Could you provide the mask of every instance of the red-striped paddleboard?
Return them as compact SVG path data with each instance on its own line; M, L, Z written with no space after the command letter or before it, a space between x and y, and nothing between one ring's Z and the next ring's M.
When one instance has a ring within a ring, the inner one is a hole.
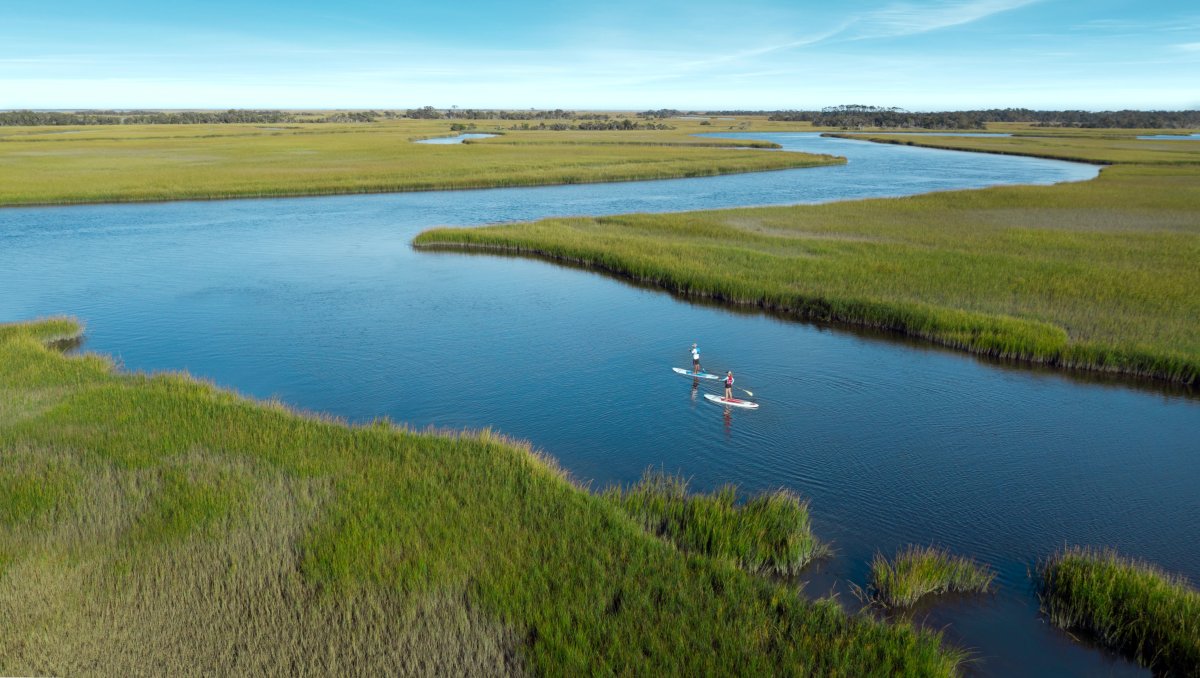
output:
M733 398L725 398L710 394L703 394L706 399L717 404L748 409L756 409L760 406L754 402Z

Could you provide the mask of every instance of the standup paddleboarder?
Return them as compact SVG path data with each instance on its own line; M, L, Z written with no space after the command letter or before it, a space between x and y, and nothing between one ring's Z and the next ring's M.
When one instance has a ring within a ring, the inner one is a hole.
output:
M729 400L733 400L732 388L733 390L734 377L732 371L728 371L724 381L725 385L725 399Z
M697 343L693 343L691 350L692 357L693 371L697 373L702 371L700 363L700 354L697 347Z

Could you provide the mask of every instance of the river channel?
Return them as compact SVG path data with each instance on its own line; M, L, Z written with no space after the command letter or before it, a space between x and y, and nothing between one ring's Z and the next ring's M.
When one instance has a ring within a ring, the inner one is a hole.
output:
M519 258L415 251L412 236L434 225L474 225L546 217L821 202L986 186L1087 180L1099 171L1094 166L1011 156L966 153L797 134L755 134L789 149L846 156L847 165L682 180L402 194L0 209L0 321L67 313L87 321L86 350L113 354L129 370L184 370L238 391L359 422L386 416L414 427L491 428L531 441L593 486L635 481L648 466L683 473L698 491L733 482L750 492L787 487L810 499L815 529L837 552L805 575L808 594L833 593L853 608L848 583L864 584L870 557L911 544L936 544L991 564L999 573L995 594L943 600L918 611L918 621L946 630L948 641L971 649L977 659L969 671L987 675L1141 675L1143 671L1103 651L1074 642L1039 619L1026 567L1064 543L1108 546L1200 580L1200 442L1200 399L1191 393L1120 380L1102 380L994 363L911 341L687 303L601 275ZM686 365L693 340L710 370L732 369L761 404L759 411L725 413L668 368Z

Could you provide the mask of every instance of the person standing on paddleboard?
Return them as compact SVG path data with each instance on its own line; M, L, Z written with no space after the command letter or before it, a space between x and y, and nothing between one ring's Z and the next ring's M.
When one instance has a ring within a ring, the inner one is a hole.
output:
M732 371L728 371L724 381L725 385L725 399L729 400L733 400L732 388L733 390L734 377Z
M693 343L691 350L692 355L693 371L694 372L698 373L702 371L700 363L700 355L696 343Z

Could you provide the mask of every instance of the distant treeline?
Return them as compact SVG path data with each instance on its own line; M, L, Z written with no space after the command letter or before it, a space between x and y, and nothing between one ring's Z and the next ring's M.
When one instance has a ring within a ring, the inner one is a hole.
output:
M182 111L169 112L144 110L90 110L71 112L39 111L0 111L0 126L124 125L141 124L199 124L364 123L397 118L528 121L563 120L580 121L574 124L554 123L526 129L665 129L663 123L637 122L603 113L578 112L564 109L530 110L440 109L427 106L405 110L335 112L324 115L273 110ZM690 112L673 109L659 109L637 113L639 119L659 119L686 116L768 115L770 120L810 122L814 125L850 129L862 128L983 129L989 123L1029 123L1044 127L1177 129L1200 128L1200 111L1041 111L1019 108L934 112L913 112L902 109L859 105L844 105L815 110L762 111L743 110Z
M16 111L0 112L0 126L71 125L173 124L269 123L295 122L297 118L294 114L280 111L254 110L230 110L221 112L199 111L172 112L99 110L74 112L45 112L22 110Z
M227 123L260 124L303 123L368 123L380 120L403 118L425 119L531 121L538 120L570 120L579 122L564 126L562 122L530 129L666 129L666 125L656 127L653 123L637 123L626 118L614 118L611 114L579 112L561 109L539 110L517 110L441 109L426 107L397 111L393 110L341 111L323 115L272 110L186 111L174 112L139 110L91 110L71 112L37 111L24 110L0 112L0 126L128 125L141 124L220 124Z
M1051 127L1109 128L1152 128L1159 129L1200 127L1200 111L1148 111L1130 110L1097 112L1083 111L1042 111L1020 108L935 112L912 112L897 108L851 105L825 108L820 111L781 111L770 114L770 120L811 122L815 125L844 128L863 128L984 129L987 123L1032 123L1038 126Z
M418 109L410 109L404 116L409 118L432 119L501 120L610 120L612 116L604 113L585 113L561 109L534 110L470 109L438 109L429 105Z
M394 118L403 117L401 113L390 111L359 111L339 112L322 116L274 110L242 110L233 109L226 111L191 111L169 112L137 110L124 111L108 110L92 110L73 112L50 112L23 110L0 112L0 126L130 125L141 124L271 124L306 122L314 123L372 122L381 118Z
M560 131L573 130L606 131L657 130L665 130L674 129L674 127L664 123L646 122L637 121L627 118L619 119L587 120L576 123L553 122L553 123L540 122L536 124L524 123L512 125L509 129L516 130L541 130Z

